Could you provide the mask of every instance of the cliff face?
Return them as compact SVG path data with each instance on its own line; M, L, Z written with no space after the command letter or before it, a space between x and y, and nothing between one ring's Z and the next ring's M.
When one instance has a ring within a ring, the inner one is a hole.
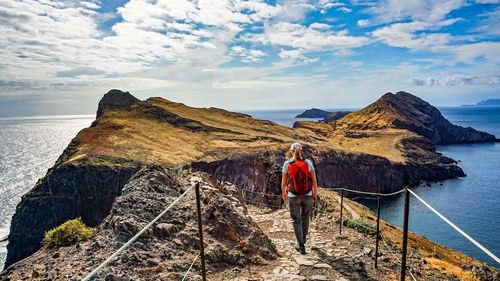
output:
M436 154L434 145L427 137L428 130L419 135L415 129L392 128L397 124L411 124L410 119L419 121L417 128L432 121L418 112L407 113L399 102L397 112L389 94L382 97L385 107L371 105L365 110L367 119L363 119L359 112L350 114L332 123L299 123L294 129L281 126L265 120L258 120L246 115L213 108L195 108L158 98L139 101L128 93L112 89L100 102L97 117L92 126L81 131L70 144L55 165L19 203L11 224L6 267L30 255L40 248L43 233L67 220L81 216L86 223L92 226L100 225L109 214L112 204L121 196L123 187L138 169L151 164L190 168L212 174L220 180L228 180L246 192L246 198L253 202L279 205L279 198L259 195L253 192L280 194L281 167L290 143L298 141L303 143L306 148L306 154L315 162L320 187L346 187L361 190L390 192L409 184L415 184L422 180L438 180L465 175L452 159ZM407 114L394 114L401 111ZM412 108L418 105L408 105Z
M491 142L496 141L495 136L484 132L478 131L472 128L466 128L452 124L442 116L438 109L419 98L406 92L399 92L395 94L387 93L378 100L365 108L338 121L338 126L343 129L362 130L393 128L409 130L427 138L435 144L469 143L474 142Z
M148 165L133 175L123 188L121 196L115 200L105 220L101 222L93 236L88 240L73 246L52 249L44 247L31 256L11 266L0 276L0 280L26 280L34 277L43 280L67 280L71 278L82 278L117 249L195 182L201 182L201 193L205 248L207 263L225 267L230 267L262 263L276 258L276 248L251 218L237 196L239 192L234 185L226 184L215 186L203 175ZM115 261L100 273L98 280L179 280L199 251L196 214L195 192L191 192L148 231ZM198 262L192 271L199 272ZM100 206L95 205L90 210Z
M66 221L80 216L87 225L96 226L108 215L112 205L124 186L136 169L132 167L111 167L90 165L78 166L69 164L55 167L42 179L37 184L31 191L24 195L21 202L17 207L11 222L11 230L8 238L9 242L7 246L8 252L5 267L37 251L43 238L44 232L61 224Z

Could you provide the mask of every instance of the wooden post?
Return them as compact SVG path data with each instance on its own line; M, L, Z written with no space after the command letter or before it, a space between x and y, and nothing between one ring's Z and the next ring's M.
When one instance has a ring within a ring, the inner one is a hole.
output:
M401 273L400 278L401 281L405 281L406 271L407 252L408 232L409 210L410 199L409 194L408 188L405 188L405 193L404 210L403 231L402 255Z
M378 263L379 247L380 229L380 210L381 202L380 189L379 187L379 192L377 200L377 217L376 234L376 238L375 257L375 268L378 268Z
M343 216L343 202L344 194L344 190L345 189L341 188L341 196L340 213L340 224L339 231L340 235L342 234L342 230Z
M200 183L197 183L195 188L196 192L196 202L197 206L198 222L198 226L200 249L200 253L202 272L202 281L206 281L205 256L204 258L204 243L203 236L202 223L201 214L200 193Z

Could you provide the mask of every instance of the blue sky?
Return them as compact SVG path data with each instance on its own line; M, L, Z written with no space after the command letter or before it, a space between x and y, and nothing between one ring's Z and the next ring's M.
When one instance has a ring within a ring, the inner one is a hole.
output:
M100 97L111 88L126 90L141 98L159 96L197 106L214 106L232 109L322 108L363 107L386 92L404 90L415 94L437 105L456 105L475 102L488 98L500 98L500 0L371 1L367 0L336 1L326 0L269 1L215 0L156 0L66 1L30 0L22 1L0 0L0 110L22 114L37 113L78 113L93 112Z

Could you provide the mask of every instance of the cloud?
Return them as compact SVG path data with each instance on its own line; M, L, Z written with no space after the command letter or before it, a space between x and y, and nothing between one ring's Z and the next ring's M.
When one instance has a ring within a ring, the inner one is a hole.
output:
M216 81L212 83L212 87L216 89L255 89L272 88L276 88L289 87L297 83L292 81L269 80L265 80L248 80L226 81Z
M407 48L413 50L432 49L435 47L441 47L446 45L452 41L452 36L447 33L432 32L432 30L438 28L451 25L459 19L452 19L431 24L426 22L420 22L418 21L402 23L396 23L379 28L372 32L372 35L386 44L394 47ZM431 30L431 32L423 32Z
M411 78L409 81L410 84L417 86L453 86L476 85L491 85L500 84L500 75L472 76L468 76L451 75L440 78L429 77L424 79L418 78Z
M345 7L341 7L336 10L346 13L348 13L352 12L352 9Z
M378 2L372 7L367 10L376 17L374 18L383 23L390 23L398 21L412 19L410 20L421 21L432 23L439 22L445 19L448 14L452 11L467 5L466 0L412 0L408 1L390 0L385 0Z
M472 64L478 61L487 62L494 64L500 63L500 58L498 55L498 51L500 47L500 42L493 42L483 41L485 42L480 42L468 44L453 46L449 46L449 51L455 55L455 59L459 62L463 62Z
M248 49L239 45L238 45L231 47L231 53L235 56L240 57L242 62L247 63L260 61L262 57L267 56L265 55L267 54L260 50L254 49Z
M500 0L475 0L476 3L483 4L499 4L500 2Z
M56 73L56 76L61 77L70 77L85 76L85 75L89 76L100 75L105 74L105 72L101 70L95 69L97 68L87 67L77 67L72 69L64 71L60 71Z
M282 47L286 47L304 50L304 52L313 51L333 51L337 50L355 48L368 44L369 40L367 37L361 36L350 36L346 30L342 31L321 31L310 26L306 27L302 25L286 22L280 22L273 24L266 24L264 32L257 34L248 34L242 38L245 40L251 42Z
M357 21L357 25L361 27L365 27L370 25L370 21L365 19L362 19Z
M478 32L483 35L494 36L499 36L500 34L500 7L496 7L494 10L481 14L478 15L479 23L475 31Z
M297 49L287 50L281 49L278 55L281 59L286 60L290 60L296 62L301 62L306 64L309 63L317 61L319 59L312 59L304 55L304 50Z
M314 22L309 25L310 28L315 29L321 30L324 29L330 29L331 27L330 25L322 23Z

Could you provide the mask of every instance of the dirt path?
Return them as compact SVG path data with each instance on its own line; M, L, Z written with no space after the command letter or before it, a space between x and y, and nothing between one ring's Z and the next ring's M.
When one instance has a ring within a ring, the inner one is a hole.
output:
M338 223L331 213L323 213L313 219L310 226L310 237L306 244L307 254L303 256L294 249L295 240L288 210L284 209L276 211L248 206L250 214L277 247L279 258L268 265L260 266L253 266L243 269L236 268L232 270L210 276L208 280L236 280L240 281L283 280L326 280L343 281L362 280L366 281L375 280L395 280L399 269L397 262L388 256L384 256L384 250L379 260L379 270L373 269L374 249L374 236L369 236L344 227L340 236ZM348 211L346 215L351 215Z

